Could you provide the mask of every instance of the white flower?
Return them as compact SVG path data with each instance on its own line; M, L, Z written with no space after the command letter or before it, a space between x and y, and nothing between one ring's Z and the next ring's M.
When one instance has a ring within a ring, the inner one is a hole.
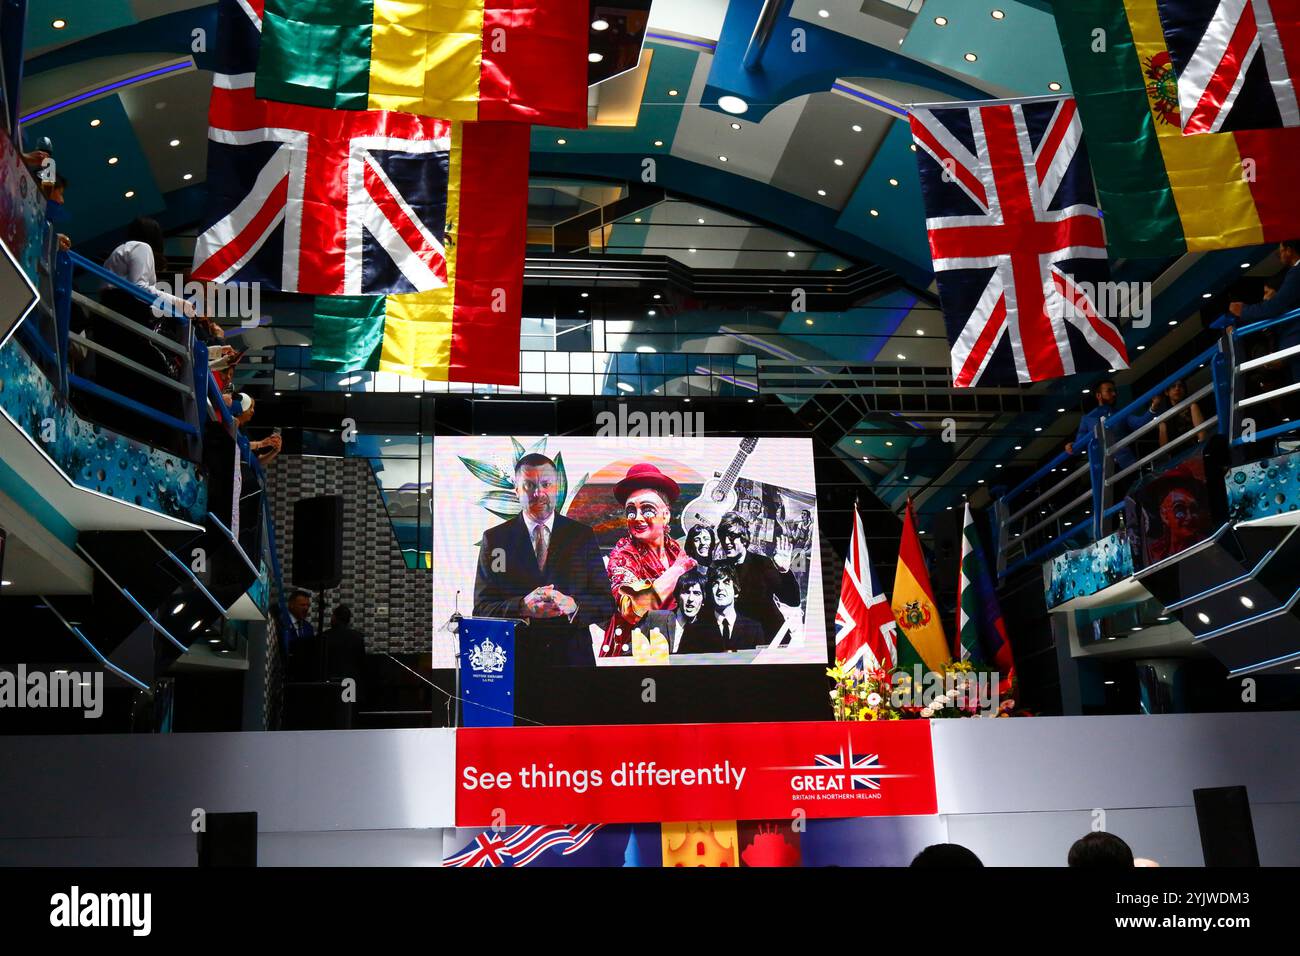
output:
M867 705L873 708L879 706L882 702L883 699L879 693L873 692L866 697Z
M920 716L923 718L931 718L933 715L933 711L928 707L920 710Z
M941 695L932 702L929 709L935 711L943 709L948 703L946 696Z

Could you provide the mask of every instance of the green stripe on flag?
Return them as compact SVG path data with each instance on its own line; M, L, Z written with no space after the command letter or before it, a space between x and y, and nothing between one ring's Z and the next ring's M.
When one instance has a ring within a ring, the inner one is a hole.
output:
M377 371L384 337L386 298L382 296L318 296L315 300L312 351L312 366L332 371Z
M1146 91L1147 81L1135 45L1124 0L1071 0L1054 4L1057 25L1081 118L1105 223L1109 252L1115 257L1163 257L1186 253L1183 225L1175 201Z
M255 92L261 98L331 109L366 110L369 104L369 74L371 58L373 15L373 0L266 0L259 59L256 73Z
M981 549L977 530L968 504L965 512L959 575L960 600L959 605L960 623L959 640L961 658L977 664L984 663L979 640L979 598L974 586L979 574Z

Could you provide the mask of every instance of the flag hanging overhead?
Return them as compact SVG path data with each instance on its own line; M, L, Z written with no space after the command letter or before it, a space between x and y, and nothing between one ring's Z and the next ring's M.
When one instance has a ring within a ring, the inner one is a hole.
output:
M1171 64L1176 74L1182 133L1186 134L1300 126L1300 106L1297 102L1295 77L1300 71L1300 0L1158 0L1158 9Z
M951 348L952 372L956 388L1035 382L1090 370L1127 368L1127 354L1115 318L1099 312L1098 283L1109 280L1107 253L1080 122L1071 97L912 108L911 116L932 257Z
M878 667L892 671L897 659L895 621L889 603L877 581L868 553L861 515L854 506L854 522L848 554L844 564L840 599L836 614L836 664L848 668L874 669Z
M1053 6L1064 54L1088 137L1091 161L1105 220L1109 252L1116 257L1164 257L1277 242L1300 234L1300 203L1295 203L1292 168L1300 149L1300 128L1238 131L1219 135L1183 136L1178 81L1162 28L1156 0L1072 0Z
M951 659L917 531L910 497L906 507L894 587L892 610L896 620L898 641L898 666L906 669L919 662L931 671L940 672Z
M491 268L479 278L498 288L506 267L522 257L526 226L520 188L525 186L529 128L518 124L472 124L472 135L462 123L386 111L346 112L268 102L254 96L252 77L261 24L248 0L222 0L219 6L217 67L209 110L208 211L195 248L194 278L222 282L260 281L267 289L330 295L409 293L449 288L454 247L459 243L462 279L468 274L466 259ZM480 218L463 197L488 195L495 188L503 198L485 204L488 213ZM518 297L508 305L517 313Z
M999 693L1009 693L1014 677L1014 663L1006 627L997 597L993 577L987 564L971 508L968 502L965 508L957 597L958 639L954 651L963 660L995 669L999 675Z
M256 89L260 98L340 110L391 110L463 121L507 121L567 127L586 127L588 74L589 0L440 0L424 3L401 0L251 0L265 5L265 38L257 64Z

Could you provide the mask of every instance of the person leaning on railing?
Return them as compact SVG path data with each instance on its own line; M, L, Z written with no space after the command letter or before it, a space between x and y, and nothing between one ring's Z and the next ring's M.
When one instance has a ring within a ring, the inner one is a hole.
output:
M1104 379L1095 386L1094 395L1098 403L1097 407L1084 415L1080 421L1075 439L1064 446L1069 454L1081 454L1088 448L1094 438L1095 427L1098 421L1111 418L1116 410L1117 391L1113 380ZM1108 444L1114 444L1154 419L1163 401L1162 396L1154 396L1147 411L1127 414L1108 425ZM1121 470L1134 464L1136 460L1132 443L1114 452L1115 470Z
M1284 268L1284 275L1275 293L1258 303L1250 305L1237 301L1230 303L1228 311L1234 318L1249 323L1278 318L1300 308L1300 271L1295 267L1300 261L1300 238L1281 242L1277 251ZM1278 351L1300 345L1300 318L1279 325L1274 331L1276 347ZM1300 381L1300 353L1286 359L1291 381ZM1293 393L1283 399L1292 418L1300 412L1300 404Z

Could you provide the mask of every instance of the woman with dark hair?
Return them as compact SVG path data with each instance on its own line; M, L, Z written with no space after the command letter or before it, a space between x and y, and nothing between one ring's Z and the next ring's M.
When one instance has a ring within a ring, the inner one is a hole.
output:
M632 465L624 479L614 487L614 496L624 506L629 534L619 540L609 555L607 569L616 610L606 630L599 654L601 658L630 656L632 652L632 632L651 611L676 609L675 590L681 576L695 568L697 564L667 532L672 518L671 510L679 495L679 485L651 463Z
M1193 402L1164 421L1159 424L1159 444L1162 448L1184 434L1202 425L1204 416L1197 402ZM1164 396L1170 408L1174 407L1185 400L1187 396L1187 388L1184 380L1178 379L1164 390ZM1205 430L1197 435L1197 441L1203 441L1209 436Z
M696 524L691 527L686 536L684 550L702 568L706 570L711 561L717 543L715 528L705 524Z

